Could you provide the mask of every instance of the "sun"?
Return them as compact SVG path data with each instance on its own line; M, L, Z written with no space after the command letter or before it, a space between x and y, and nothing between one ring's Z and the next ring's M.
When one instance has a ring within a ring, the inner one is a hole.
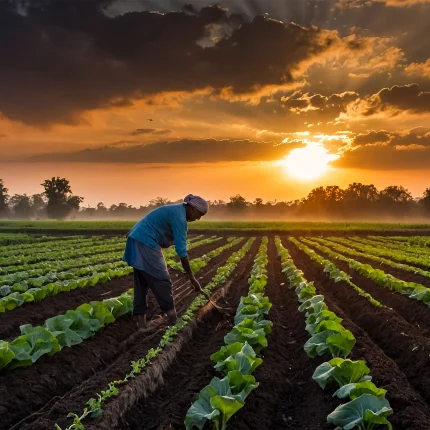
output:
M333 154L329 154L327 149L320 143L307 143L307 147L293 149L283 160L283 164L286 170L290 175L303 180L311 180L319 177L326 172L329 167L329 163L339 158L339 155Z

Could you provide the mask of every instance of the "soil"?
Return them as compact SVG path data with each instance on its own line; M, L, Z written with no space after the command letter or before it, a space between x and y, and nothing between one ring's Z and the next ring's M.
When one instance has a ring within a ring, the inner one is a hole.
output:
M429 405L430 397L430 357L430 339L424 336L421 329L410 324L394 311L375 307L366 299L358 295L348 284L340 282L336 284L323 273L319 264L311 260L308 256L284 239L284 244L288 249L297 267L303 271L305 278L309 281L314 281L318 292L324 295L329 309L334 311L340 317L344 319L343 325L354 333L357 339L357 343L353 350L352 358L357 359L364 358L370 367L374 382L388 391L386 396L394 410L394 414L390 419L395 429L407 430L430 429L430 409Z
M0 387L0 413L1 417L0 430L6 429L45 406L48 411L54 403L54 418L50 423L50 427L43 424L44 414L34 416L27 422L18 424L17 429L30 429L52 428L54 423L72 410L75 405L70 397L76 398L76 412L81 411L89 397L107 386L107 382L117 379L130 371L130 362L145 355L148 350L158 344L163 332L164 323L154 336L146 338L140 334L136 335L136 321L132 316L128 315L107 326L93 338L71 348L65 348L59 353L51 357L45 356L32 366L8 371L1 375L2 383ZM203 269L199 278L203 286L214 276L214 267L221 265L233 252L243 246L243 242L211 260L210 266ZM197 294L192 290L177 307L178 314L181 315ZM158 305L151 294L147 318L151 319L159 310ZM173 291L175 296L175 288L183 283L181 279L174 281ZM31 422L38 417L43 421L32 426ZM194 249L201 255L203 247ZM44 305L45 300L38 305ZM64 401L59 402L64 395ZM67 299L67 294L62 295ZM16 311L10 311L11 315Z
M266 287L266 292L273 305L269 314L269 318L273 323L273 331L268 340L268 347L263 350L263 364L255 371L254 376L260 384L249 396L242 410L237 413L231 422L231 428L239 430L256 429L296 429L307 430L325 428L333 428L325 423L327 415L332 412L339 403L330 393L322 390L312 379L312 375L316 367L326 360L321 358L312 359L307 356L303 348L304 343L309 339L309 335L305 330L305 319L303 314L297 310L299 305L295 292L287 287L288 283L281 272L280 260L276 253L276 249L272 239L269 248L269 281Z

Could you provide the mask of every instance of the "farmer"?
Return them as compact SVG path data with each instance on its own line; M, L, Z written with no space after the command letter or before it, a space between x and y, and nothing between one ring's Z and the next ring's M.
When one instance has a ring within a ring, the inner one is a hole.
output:
M137 316L139 329L144 331L148 329L146 318L148 289L151 289L162 311L167 314L169 324L175 324L177 317L172 292L172 285L161 248L167 248L174 244L176 252L180 258L184 270L188 276L192 285L196 291L201 291L201 286L192 272L187 254L187 222L198 220L208 212L208 204L203 198L190 194L184 198L184 203L166 205L153 210L137 223L128 234L123 260L134 268L134 306L133 313Z

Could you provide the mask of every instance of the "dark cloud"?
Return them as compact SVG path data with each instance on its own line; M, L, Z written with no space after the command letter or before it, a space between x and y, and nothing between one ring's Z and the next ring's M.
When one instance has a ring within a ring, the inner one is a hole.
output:
M135 130L129 134L133 136L144 134L150 134L157 130L156 129L150 128L146 129L140 128Z
M277 145L272 142L264 142L245 140L233 140L225 139L221 140L211 139L200 140L185 139L171 142L166 141L142 145L111 145L93 149L89 149L68 153L60 153L46 154L33 157L27 161L103 162L108 163L187 163L241 161L267 161L280 159L287 154L290 150L304 145L301 141L297 141L292 144Z
M366 134L359 134L353 140L350 149L345 152L341 158L333 164L343 168L357 168L389 170L427 168L430 164L430 128L422 127L418 127L405 132L372 131Z
M292 72L302 64L341 43L336 33L312 27L306 28L293 23L285 24L258 15L249 22L218 7L207 7L197 11L189 7L186 11L165 13L135 12L109 17L101 7L110 2L70 1L31 1L24 13L19 13L12 1L0 3L0 58L6 59L0 69L0 111L8 118L34 124L61 122L74 124L79 121L79 113L83 110L105 107L130 106L132 99L167 91L189 91L209 87L218 91L229 87L233 93L251 92L265 85L279 85L292 81ZM224 37L212 39L213 28L225 27ZM212 44L204 48L198 43L208 39Z
M362 116L367 117L378 114L384 113L390 116L394 116L406 111L410 113L423 113L430 112L430 91L423 91L418 84L409 84L402 86L394 86L390 88L384 88L377 93L352 103L348 108L348 112L350 116Z
M296 93L289 97L284 97L280 100L284 102L285 106L296 112L300 113L301 111L316 110L324 111L328 110L335 115L343 111L348 104L359 98L359 94L355 92L345 92L338 94L333 94L329 96L324 96L320 94L315 94L311 95L308 93L304 94Z
M173 132L173 130L169 129L164 129L146 128L139 128L130 133L130 135L135 136L147 134L158 135L164 135L169 134Z

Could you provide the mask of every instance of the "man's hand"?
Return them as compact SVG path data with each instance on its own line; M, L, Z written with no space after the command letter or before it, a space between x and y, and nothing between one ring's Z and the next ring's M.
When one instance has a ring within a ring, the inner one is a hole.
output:
M197 279L193 276L190 276L190 281L193 287L196 292L202 292L202 290L200 284Z

